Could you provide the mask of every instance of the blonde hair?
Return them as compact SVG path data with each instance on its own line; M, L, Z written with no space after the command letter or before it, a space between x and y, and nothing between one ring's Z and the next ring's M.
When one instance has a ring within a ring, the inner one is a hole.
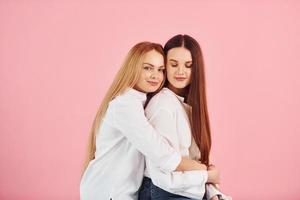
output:
M152 50L154 50L161 54L165 58L162 47L160 44L148 42L141 42L132 47L126 57L124 62L115 77L100 106L98 109L91 128L88 140L88 151L87 156L84 167L84 171L86 169L90 161L95 158L96 146L96 134L99 129L101 125L102 118L103 118L107 110L109 102L122 93L128 88L133 88L137 82L139 78L142 68L142 63L146 53Z

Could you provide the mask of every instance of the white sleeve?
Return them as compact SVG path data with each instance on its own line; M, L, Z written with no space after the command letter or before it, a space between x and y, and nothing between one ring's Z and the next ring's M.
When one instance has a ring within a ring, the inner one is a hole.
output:
M155 166L152 161L146 157L146 164L147 170L154 184L162 189L172 193L192 198L202 199L205 193L205 185L207 181L208 176L207 171L203 170L204 171L196 170L194 171L176 172L165 173ZM167 110L163 108L157 108L154 113L147 112L147 116L150 122L157 131L161 134L177 149L176 145L179 146L178 135L176 131L176 126L175 117Z
M218 189L211 184L207 184L206 187L206 198L209 200L213 197L217 195L218 196L220 200L231 200L233 199L229 196L226 196L226 195L219 191L219 189Z
M160 135L152 126L148 121L145 115L144 109L142 103L137 100L133 99L128 100L120 99L115 99L111 104L113 112L113 124L116 128L120 130L123 135L131 142L134 147L148 158L158 167L165 172L170 172L175 170L181 161L181 155L172 148L165 138Z
M186 197L198 199L202 199L205 193L205 186L208 176L206 171L195 170L195 171L176 172L164 173L162 172L158 169L152 166L147 159L146 163L148 172L154 185L158 186L162 189L175 194L181 195Z

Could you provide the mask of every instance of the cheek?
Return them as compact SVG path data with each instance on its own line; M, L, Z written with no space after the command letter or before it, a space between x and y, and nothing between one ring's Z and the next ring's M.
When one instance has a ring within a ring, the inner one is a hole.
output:
M136 86L140 87L142 85L143 81L142 77L140 76L136 84Z
M164 73L160 73L159 77L162 82L164 79Z
M144 81L146 76L146 72L144 71L143 70L140 74L138 82L138 84L143 84Z
M142 71L140 75L140 78L138 78L142 81L145 80L148 76L149 72L147 71Z
M174 68L171 67L167 67L167 71L166 74L167 72L167 77L170 78L173 76L174 72Z
M172 71L168 70L166 76L167 80L170 80L168 81L172 80L172 77L171 72Z
M188 69L187 73L188 81L189 83L191 80L191 69Z

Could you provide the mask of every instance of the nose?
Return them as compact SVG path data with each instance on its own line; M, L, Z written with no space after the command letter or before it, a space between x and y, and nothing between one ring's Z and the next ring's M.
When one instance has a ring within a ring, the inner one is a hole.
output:
M150 78L153 79L158 79L158 76L159 72L155 70L151 73L151 74Z
M184 67L183 66L179 66L178 69L178 74L184 74Z

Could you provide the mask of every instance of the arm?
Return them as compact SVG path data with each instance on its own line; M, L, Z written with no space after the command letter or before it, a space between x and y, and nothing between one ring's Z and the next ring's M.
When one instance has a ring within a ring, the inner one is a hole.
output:
M200 163L194 160L188 159L190 158L182 157L180 164L178 166L175 171L184 171L201 170L207 170L207 169L206 165Z
M165 173L163 172L153 164L152 160L146 157L146 162L147 170L154 184L163 189L172 193L181 195L192 198L203 198L205 191L205 185L208 178L208 174L206 170L206 166L199 163L203 167L199 170L182 172L175 172ZM146 114L149 119L149 121L162 136L164 136L175 149L179 149L179 145L180 143L176 129L176 123L175 118L169 110L155 106L154 106L152 110L151 103L146 110Z
M222 193L218 187L218 184L214 184L208 183L210 184L206 184L206 196L208 200L213 199L211 200L217 199L221 199L223 200L230 199L230 197L228 197ZM208 173L215 171L215 174L217 174L218 180L216 182L220 183L220 179L219 172L214 165L210 165L208 168Z
M177 152L170 145L151 125L148 121L144 113L143 105L139 101L134 99L126 100L119 98L112 101L110 105L113 111L113 125L122 132L127 139L131 142L134 147L147 157L152 160L152 162L164 172L170 172L176 170L198 170L202 166L191 160L186 159L182 159L181 155Z
M153 184L161 188L162 189L172 193L175 194L181 195L186 197L198 199L202 199L205 193L205 189L206 189L205 185L207 180L207 171L205 170L200 170L181 172L176 172L164 173L156 167L151 164L151 161L146 158L146 163L148 175L150 176L153 182Z
M206 187L206 196L208 200L213 199L211 198L216 198L222 200L231 200L233 199L229 196L227 196L220 191L215 186L211 184L207 184Z

